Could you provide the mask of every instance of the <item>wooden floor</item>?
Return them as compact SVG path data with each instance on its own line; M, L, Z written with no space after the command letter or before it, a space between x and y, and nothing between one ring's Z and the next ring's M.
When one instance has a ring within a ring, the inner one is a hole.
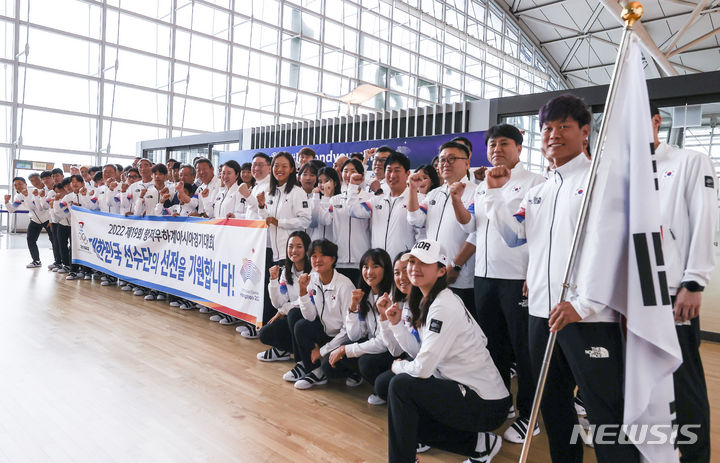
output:
M366 385L350 390L341 382L307 391L298 391L280 377L292 365L288 362L268 364L257 361L255 354L263 348L259 341L245 340L231 328L208 321L207 315L170 308L166 302L148 302L115 288L99 286L99 282L68 281L44 269L30 270L23 268L28 261L26 249L1 249L0 254L0 278L3 298L0 336L0 462L52 462L378 462L387 461L386 408L369 406L365 400L372 390ZM720 412L720 346L706 343L702 347L715 424ZM460 462L465 458L433 449L421 457L421 462ZM536 439L529 462L549 462L544 432ZM505 443L495 463L516 462L521 446ZM720 444L718 426L714 426L713 442L716 449ZM50 262L48 249L42 249L43 262ZM595 462L591 448L584 461Z

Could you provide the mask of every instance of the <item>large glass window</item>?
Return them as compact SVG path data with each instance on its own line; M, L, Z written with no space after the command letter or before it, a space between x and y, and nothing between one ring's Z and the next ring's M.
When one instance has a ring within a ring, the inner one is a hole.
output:
M20 0L16 11L14 0L0 3L0 57L4 62L0 72L0 153L6 161L12 153L65 162L97 163L105 159L125 159L136 154L141 140L257 126L387 110L403 110L411 107L557 89L563 85L558 73L494 0L235 0ZM333 98L347 94L364 82L387 89L368 101L349 108ZM7 184L9 162L0 162L0 189ZM13 69L19 70L16 93ZM709 136L698 131L696 139Z

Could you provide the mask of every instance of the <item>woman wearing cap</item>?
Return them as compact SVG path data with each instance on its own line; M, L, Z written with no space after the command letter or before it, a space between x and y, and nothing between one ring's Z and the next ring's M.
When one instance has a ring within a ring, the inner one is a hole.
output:
M423 240L416 243L411 251L401 258L408 261L408 276L413 286L408 300L413 317L413 325L420 339L420 347L413 361L396 359L391 370L397 375L391 379L388 396L389 458L390 463L415 461L417 441L452 452L469 456L465 463L488 462L498 453L501 446L501 438L490 432L504 423L511 398L486 348L486 337L460 299L446 286L447 259L438 241ZM385 311L392 330L401 345L412 335L401 321L401 313L397 306L392 306Z

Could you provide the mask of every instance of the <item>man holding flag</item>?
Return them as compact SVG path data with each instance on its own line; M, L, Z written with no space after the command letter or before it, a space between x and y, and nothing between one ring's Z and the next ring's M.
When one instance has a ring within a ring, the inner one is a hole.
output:
M704 372L699 350L700 340L699 313L702 300L702 291L708 283L715 264L713 243L717 212L717 197L714 168L709 157L699 152L677 148L659 142L658 131L662 121L658 108L652 105L651 110L655 152L657 163L663 231L663 247L665 252L669 292L672 299L676 329L682 353L683 363L674 374L675 399L678 425L691 425L698 439L693 444L678 440L682 463L710 463L710 411Z
M580 211L591 162L583 153L583 141L589 136L591 115L583 101L573 95L562 95L549 101L539 112L543 149L555 166L545 183L537 185L528 191L518 211L511 211L498 191L509 180L510 172L506 167L496 167L488 171L486 179L488 186L485 202L487 216L496 226L506 243L512 247L527 242L529 255L527 282L529 291L529 347L532 367L537 380L550 330L558 332L557 344L550 366L541 407L548 436L552 460L556 463L580 463L583 459L583 444L580 440L570 441L578 422L573 403L575 385L581 388L590 421L597 425L621 425L623 409L623 345L617 312L597 300L581 297L582 286L571 288L569 300L558 303L575 227ZM619 443L619 428L614 434L595 447L598 462L638 462L637 448ZM586 282L594 284L602 278L611 279L611 274L599 272Z

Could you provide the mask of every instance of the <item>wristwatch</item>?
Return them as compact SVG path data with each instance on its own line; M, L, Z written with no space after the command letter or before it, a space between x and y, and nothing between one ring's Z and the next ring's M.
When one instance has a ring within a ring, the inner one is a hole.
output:
M455 271L459 273L461 271L462 267L463 266L458 265L454 265L453 268Z
M681 287L686 289L691 292L701 292L704 290L704 286L701 286L698 282L694 281L686 281L681 283Z

